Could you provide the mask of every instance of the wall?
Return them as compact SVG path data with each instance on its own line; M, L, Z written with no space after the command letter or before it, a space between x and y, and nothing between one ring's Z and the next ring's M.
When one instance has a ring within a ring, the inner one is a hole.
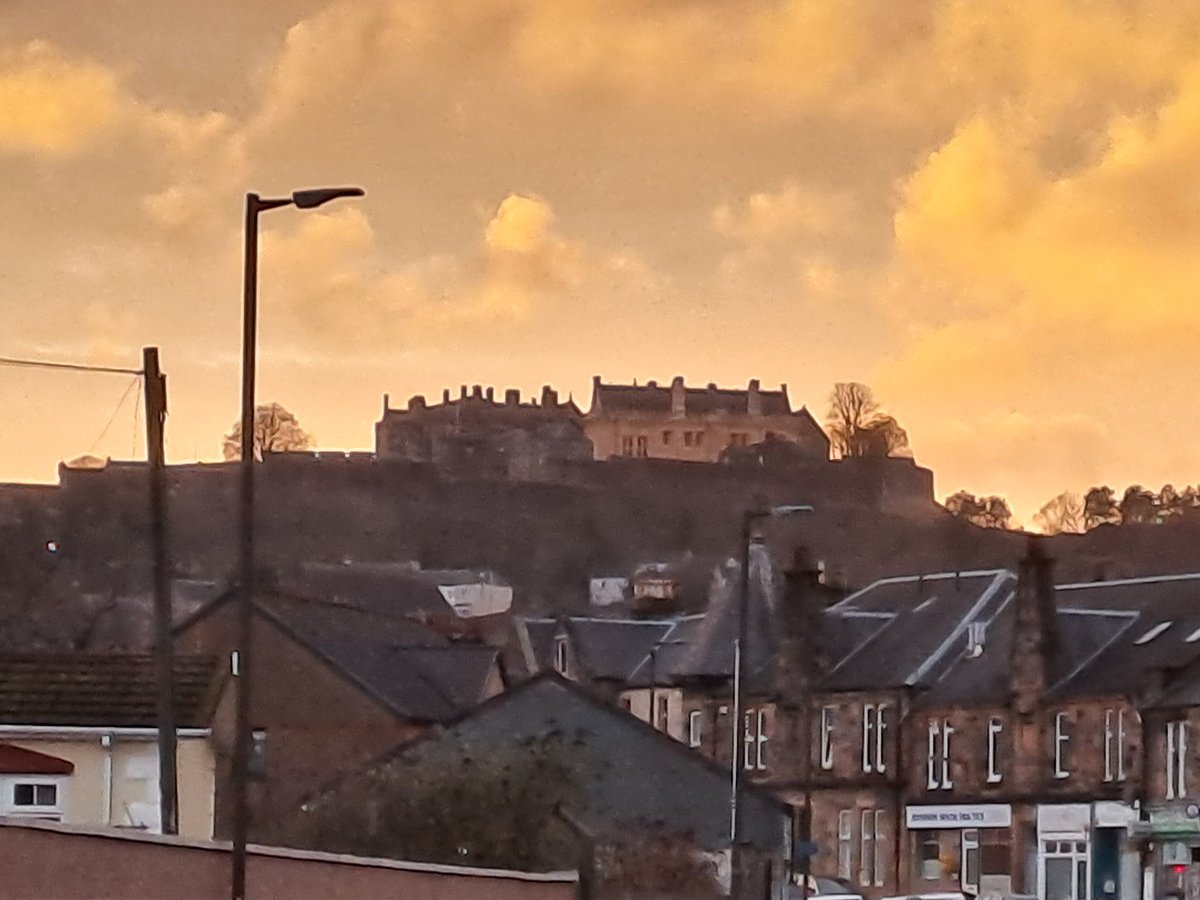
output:
M422 727L401 721L261 617L254 618L255 659L252 725L266 730L266 776L251 785L253 819L250 832L253 840L275 840L287 831L287 817L295 812L301 798L339 772L355 766L420 733ZM213 745L217 761L216 835L228 835L229 782L234 730L233 680L227 681L213 721ZM228 603L179 636L178 644L183 652L210 653L228 658L235 609Z
M62 739L16 738L7 742L32 750L71 761L75 766L75 772L65 779L63 821L69 824L126 827L134 827L150 818L153 827L157 827L159 801L157 747L154 737L125 738L115 734L110 751L101 746L100 734L83 738ZM180 834L187 837L206 838L212 837L215 782L215 761L209 738L184 738L178 740L178 793ZM105 793L105 758L110 755L112 760L111 796Z
M680 460L698 462L716 462L722 450L731 445L733 434L742 435L744 444L760 443L770 432L785 437L800 444L817 458L824 460L828 455L828 445L819 430L804 416L694 415L680 416L645 414L611 414L603 412L585 417L584 430L594 447L595 459L602 460L623 454L623 437L635 438L646 438L646 454L647 458ZM687 443L685 433L703 435L700 443Z
M35 900L140 900L229 896L230 861L227 846L158 837L105 836L49 826L17 826L6 820L0 824L0 868L4 869L3 896ZM251 852L247 861L247 889L251 896L327 900L392 900L399 897L414 900L566 900L577 896L577 881L573 873L538 876L383 861L267 848Z

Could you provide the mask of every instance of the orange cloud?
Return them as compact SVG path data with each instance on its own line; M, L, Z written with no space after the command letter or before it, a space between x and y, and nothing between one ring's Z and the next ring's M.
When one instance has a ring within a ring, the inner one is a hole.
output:
M94 63L70 59L57 48L43 41L32 41L17 49L0 52L0 152L73 156L108 132L121 117L123 100L117 76L113 71Z

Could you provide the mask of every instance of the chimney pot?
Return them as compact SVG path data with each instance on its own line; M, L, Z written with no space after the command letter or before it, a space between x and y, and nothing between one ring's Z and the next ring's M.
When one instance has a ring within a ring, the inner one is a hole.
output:
M383 398L383 407L384 413L388 412L390 405L390 398L388 393L384 393Z

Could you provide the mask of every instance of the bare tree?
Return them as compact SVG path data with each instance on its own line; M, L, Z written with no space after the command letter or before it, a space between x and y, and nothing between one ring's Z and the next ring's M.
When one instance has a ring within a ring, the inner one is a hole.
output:
M834 454L841 458L887 457L908 449L907 433L893 417L883 412L868 386L856 382L846 383L836 383L830 397L830 404L826 419Z
M1125 492L1119 505L1119 510L1122 524L1153 523L1158 520L1158 511L1155 495L1151 492L1143 489L1141 485L1131 485Z
M256 459L261 459L263 453L308 450L313 444L311 436L303 430L294 414L279 404L274 402L256 407L254 445ZM241 459L242 428L240 420L223 439L224 458L228 461Z
M1091 488L1084 497L1084 521L1086 529L1089 530L1103 524L1121 522L1121 513L1113 490L1106 486Z
M1035 522L1043 533L1050 535L1063 533L1078 534L1086 531L1083 500L1078 494L1068 491L1064 491L1046 503L1034 517Z
M1012 512L1006 500L996 495L977 497L966 491L959 491L946 499L944 506L952 515L962 518L980 527L1002 529L1007 529L1011 527Z

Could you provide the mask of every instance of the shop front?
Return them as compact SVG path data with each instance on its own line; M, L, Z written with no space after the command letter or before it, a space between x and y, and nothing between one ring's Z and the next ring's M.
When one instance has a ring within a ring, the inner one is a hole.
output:
M1128 804L1114 801L1099 801L1088 804L1042 804L1037 809L1037 839L1036 882L1038 896L1046 900L1136 900L1140 892L1139 859L1136 846L1129 840L1129 829L1139 813Z
M961 891L971 895L1012 893L1012 808L1006 804L954 804L950 805L911 805L906 808L906 823L911 853L910 892L927 893L941 891Z
M1146 807L1144 820L1137 823L1132 830L1147 852L1148 867L1145 873L1145 888L1147 895L1155 897L1174 897L1195 900L1200 897L1200 806L1194 803L1181 802L1158 804Z

